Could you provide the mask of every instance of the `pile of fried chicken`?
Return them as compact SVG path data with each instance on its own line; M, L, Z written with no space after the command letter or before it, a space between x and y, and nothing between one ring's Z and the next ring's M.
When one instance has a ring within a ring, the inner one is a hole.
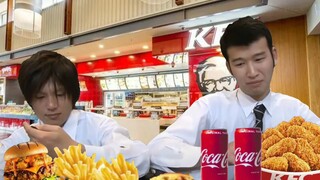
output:
M280 171L297 172L305 172L309 171L320 170L320 126L316 124L309 122L305 121L301 116L297 116L292 118L289 122L283 122L274 128L270 128L265 131L262 135L262 167L268 169Z

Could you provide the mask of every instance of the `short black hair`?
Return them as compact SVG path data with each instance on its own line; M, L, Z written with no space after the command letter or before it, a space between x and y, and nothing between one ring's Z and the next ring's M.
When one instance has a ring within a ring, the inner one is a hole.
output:
M75 108L75 104L78 100L80 95L80 90L77 70L74 64L68 59L64 56L58 53L51 51L43 50L34 54L29 58L22 63L19 73L18 79L20 88L25 98L29 105L31 105L32 99L41 89L47 82L51 80L55 85L59 85L63 86L65 90L67 95L72 98L73 108Z
M272 52L273 43L271 34L269 30L264 23L257 19L255 19L249 16L247 16L239 19L231 24L228 25L223 35L220 40L220 45L221 51L228 63L229 61L229 57L227 53L227 49L232 46L247 46L251 44L253 42L261 38L261 37L265 37L266 38L269 50Z

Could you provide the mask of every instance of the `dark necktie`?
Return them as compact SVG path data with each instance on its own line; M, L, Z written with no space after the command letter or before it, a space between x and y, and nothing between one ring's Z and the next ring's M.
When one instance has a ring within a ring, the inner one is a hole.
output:
M259 127L261 130L262 132L263 128L263 116L266 109L264 105L262 104L255 106L254 111L253 109L256 119L254 127Z

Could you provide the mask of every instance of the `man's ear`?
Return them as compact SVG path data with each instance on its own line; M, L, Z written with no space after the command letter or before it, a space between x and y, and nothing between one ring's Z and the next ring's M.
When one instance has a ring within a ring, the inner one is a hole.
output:
M278 58L277 51L275 47L272 47L272 53L274 64L275 67L277 63L278 62Z
M233 73L232 73L230 65L228 61L226 61L226 66L231 75L233 75Z

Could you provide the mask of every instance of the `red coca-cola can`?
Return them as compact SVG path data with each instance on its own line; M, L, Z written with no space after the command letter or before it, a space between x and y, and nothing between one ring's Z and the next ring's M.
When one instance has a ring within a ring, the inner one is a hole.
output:
M245 179L256 180L261 180L261 132L260 128L237 128L235 132L235 147L234 145L235 151L235 180L241 180Z
M202 154L201 159L201 179L204 180L227 180L228 178L228 163L227 159L228 145L228 137L227 130L225 129L214 129L210 130L203 130L201 136L201 150Z

